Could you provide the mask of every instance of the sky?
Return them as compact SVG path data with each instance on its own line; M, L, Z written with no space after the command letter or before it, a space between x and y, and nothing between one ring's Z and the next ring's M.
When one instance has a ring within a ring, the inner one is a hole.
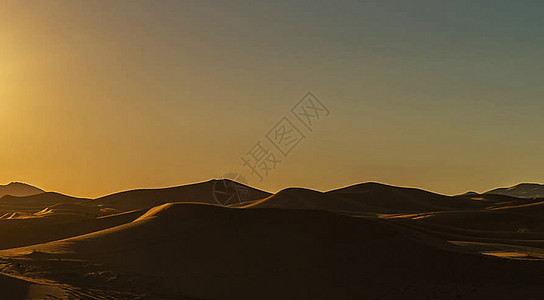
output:
M415 187L451 195L526 182L544 183L544 146L542 118L544 109L544 25L542 1L471 0L353 1L8 1L0 2L0 185L19 180L49 190L77 196L96 197L126 189L181 185L237 173L250 185L273 192L292 186L326 190L367 181ZM304 96L310 91L321 103L309 131L291 110L308 106ZM279 128L296 133L287 156L279 151L277 133ZM257 145L267 156L255 156ZM289 127L280 127L282 118L287 118ZM242 158L255 161L244 165Z

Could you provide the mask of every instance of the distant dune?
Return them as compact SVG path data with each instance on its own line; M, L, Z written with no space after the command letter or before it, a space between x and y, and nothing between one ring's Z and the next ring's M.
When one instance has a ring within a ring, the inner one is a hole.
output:
M16 182L12 182L6 185L0 185L0 198L1 198L7 195L16 196L27 196L39 194L44 192L44 191L38 188L24 183Z
M106 196L94 200L94 204L102 206L116 209L120 211L140 209L148 209L161 204L173 202L189 202L215 204L220 204L218 197L222 191L223 184L233 184L231 180L223 179L225 180L212 180L204 182L176 187L156 189L144 189L127 191ZM238 186L246 189L243 199L245 201L250 201L270 196L269 193L238 183L234 183ZM236 200L231 203L236 203Z
M243 201L229 201L224 207L216 194L219 181L211 181L171 188L128 191L94 199L75 198L53 193L22 197L7 196L0 200L0 207L5 213L0 220L0 273L0 289L17 286L10 299L41 299L176 299L539 299L544 297L541 281L544 276L544 200L520 198L505 195L472 193L451 197L411 188L403 188L374 183L365 183L323 193L303 188L289 188L272 195L246 186L219 190L219 194L239 197L239 189L243 190ZM32 297L26 296L32 290Z
M497 194L510 196L514 197L525 198L544 198L544 185L538 184L525 183L514 186L505 188L500 188L492 190L485 194Z

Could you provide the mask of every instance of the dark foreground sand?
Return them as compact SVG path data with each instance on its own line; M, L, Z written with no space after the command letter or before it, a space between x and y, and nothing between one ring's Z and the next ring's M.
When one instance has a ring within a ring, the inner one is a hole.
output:
M273 195L251 189L246 203L233 203L228 207L218 206L213 197L214 181L170 189L127 192L98 199L77 199L49 193L24 197L6 196L0 200L0 250L0 299L544 299L544 199L526 199L490 194L449 197L428 192L369 183L323 193L302 189L287 189Z

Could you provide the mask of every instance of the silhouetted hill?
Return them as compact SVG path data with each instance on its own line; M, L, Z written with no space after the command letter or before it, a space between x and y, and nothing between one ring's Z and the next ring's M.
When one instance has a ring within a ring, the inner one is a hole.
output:
M6 185L0 185L0 198L1 198L6 195L17 196L27 196L39 194L44 192L43 190L33 186L24 183L16 182L12 182Z
M151 189L144 189L132 190L114 194L99 198L93 201L96 204L106 207L111 207L121 211L144 209L148 209L152 207L171 202L185 202L204 203L222 205L230 205L240 203L238 202L252 201L270 196L271 194L248 186L240 183L225 179L226 180L212 180L204 182L186 185L167 188ZM231 195L234 199L227 200Z
M4 214L10 212L25 213L35 213L55 204L66 203L77 203L90 201L89 199L83 198L77 198L53 192L41 192L43 193L27 196L16 196L6 195L0 199L0 217Z
M487 192L484 194L497 194L510 196L514 197L534 199L532 198L544 198L544 185L531 183L523 183L515 186L503 188L498 188Z
M461 208L480 207L487 205L481 202L472 200L471 197L453 197L439 194L415 188L397 187L373 182L369 182L350 186L326 192L326 194L348 199L362 203L369 206L377 208L381 212L399 213L404 212L412 212L433 211L452 210Z
M246 208L273 208L296 209L301 209L324 210L351 214L354 213L360 213L377 212L381 210L367 205L364 202L345 198L334 195L308 189L300 188L287 188L273 195L246 205L240 206Z

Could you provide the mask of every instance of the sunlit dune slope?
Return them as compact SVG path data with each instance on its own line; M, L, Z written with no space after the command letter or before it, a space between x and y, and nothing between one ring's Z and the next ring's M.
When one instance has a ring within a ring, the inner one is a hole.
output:
M5 196L0 199L0 217L6 214L6 218L14 213L19 216L25 216L56 208L58 215L63 214L82 215L103 215L135 210L146 209L169 202L188 202L222 204L220 197L233 192L234 187L243 190L243 195L232 200L232 204L242 201L252 201L270 196L269 193L238 183L227 180L212 180L204 182L168 188L131 190L95 199L78 198L51 192L43 193L27 196ZM101 212L94 212L97 207ZM67 205L72 205L69 210Z
M104 207L111 207L121 211L140 209L148 209L161 204L172 202L187 202L219 204L216 198L221 196L224 189L224 185L234 185L245 188L244 197L239 200L250 201L264 198L270 196L269 193L225 179L226 180L212 180L204 182L175 187L158 189L150 189L134 190L113 194L93 200L94 205L100 205ZM236 203L237 199L232 202Z
M154 206L174 201L187 201L217 203L214 196L214 192L223 191L221 184L232 184L232 182L217 180L190 185L161 189L135 190L112 195L94 200L83 198L77 198L50 192L18 197L8 195L0 198L0 249L41 243L88 233L133 221L146 210ZM243 199L254 199L268 196L268 193L237 184L237 186L248 190Z
M0 220L0 249L5 249L42 243L76 236L101 230L131 222L143 214L146 211L135 211L95 218L66 218L57 216L53 217L37 217L27 218L5 219Z
M48 192L34 195L17 197L15 196L5 196L0 199L0 214L11 213L15 212L31 214L38 212L50 206L62 203L67 204L84 203L89 201L89 199L72 197L60 194L58 193Z
M312 190L300 188L288 188L266 198L258 200L248 204L242 205L239 207L246 208L277 208L300 209L329 210L330 211L356 213L374 212L379 211L379 209L365 204L364 202L351 199L348 199Z

